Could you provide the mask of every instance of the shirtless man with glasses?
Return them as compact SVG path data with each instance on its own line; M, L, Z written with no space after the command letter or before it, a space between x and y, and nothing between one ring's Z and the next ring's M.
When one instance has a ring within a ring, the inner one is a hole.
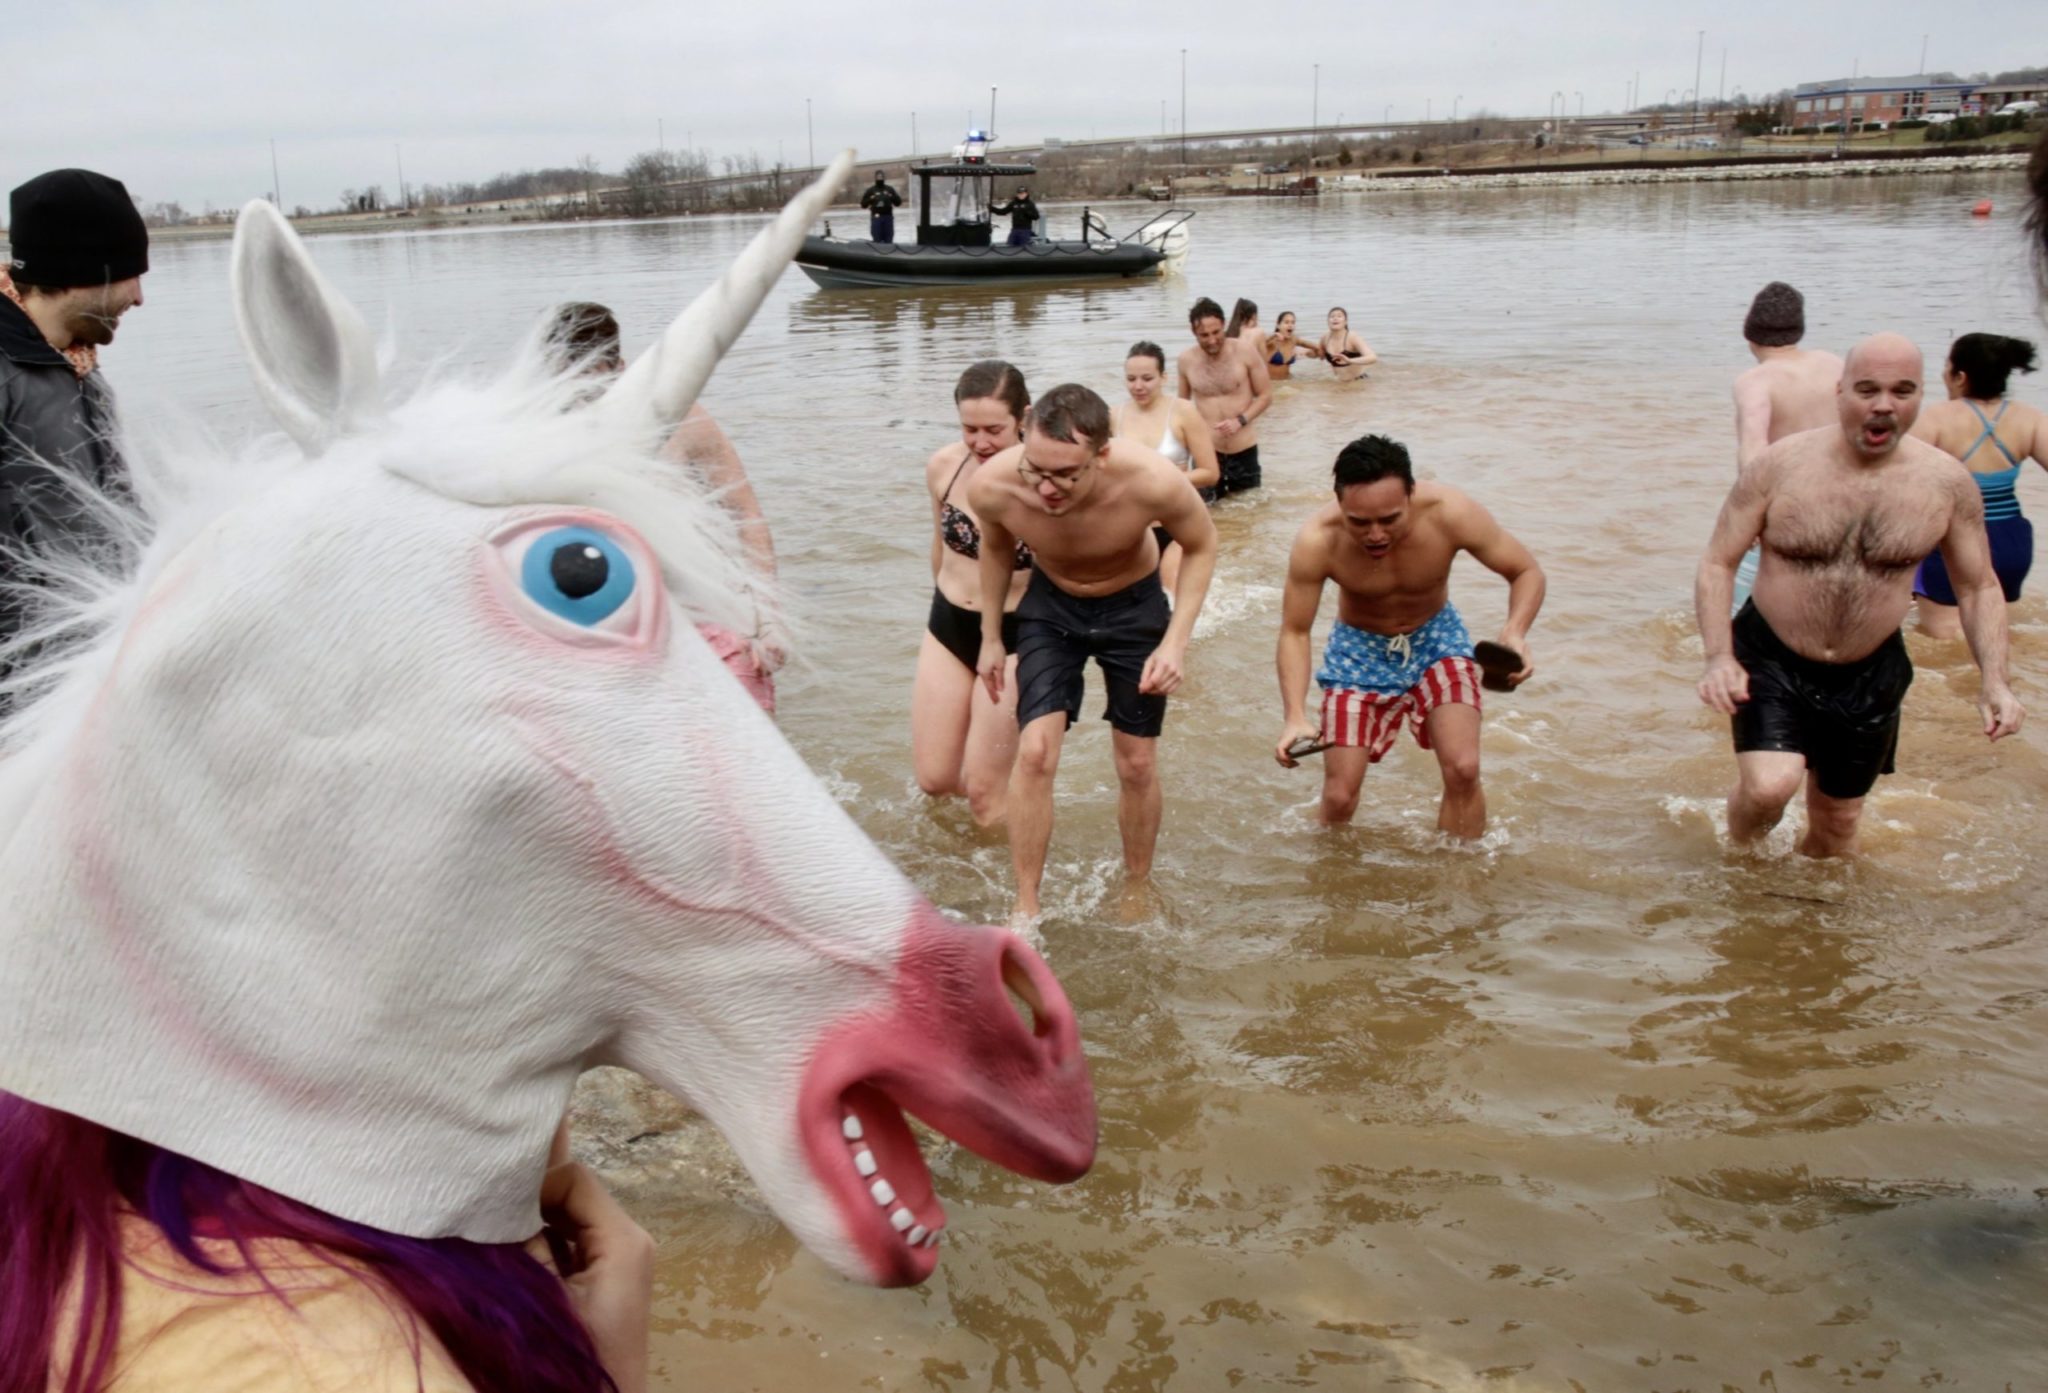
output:
M1030 931L1040 911L1039 891L1052 830L1054 783L1065 732L1081 710L1085 663L1092 656L1104 673L1119 786L1118 816L1127 873L1134 884L1149 878L1162 810L1155 754L1169 694L1182 683L1186 648L1215 566L1216 533L1206 508L1183 472L1152 450L1112 435L1108 407L1096 393L1069 383L1046 392L1030 410L1022 442L988 460L969 483L969 501L982 526L983 594L1002 593L1015 543L1030 545L1036 568L1016 614L1019 751L1011 783L1009 825L1017 888L1012 925ZM999 610L986 606L978 673L994 699L1001 695L1006 657ZM1184 552L1171 608L1158 578L1159 545L1152 532L1155 519Z

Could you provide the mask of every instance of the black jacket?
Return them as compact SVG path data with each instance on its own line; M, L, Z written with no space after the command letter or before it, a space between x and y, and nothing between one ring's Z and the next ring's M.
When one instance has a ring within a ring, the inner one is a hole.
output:
M111 394L98 371L79 379L68 359L50 345L31 319L15 303L0 296L0 583L17 579L6 552L45 548L69 539L91 541L90 517L52 471L62 471L111 493L125 488L125 471L114 444L114 409ZM20 625L20 608L0 584L0 643L12 637Z
M1040 217L1038 207L1028 194L994 206L991 211L996 214L1007 214L1012 217L1012 231L1032 231Z

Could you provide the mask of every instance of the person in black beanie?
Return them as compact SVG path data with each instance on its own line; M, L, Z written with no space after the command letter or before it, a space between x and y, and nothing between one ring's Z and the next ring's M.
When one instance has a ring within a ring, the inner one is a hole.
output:
M125 488L125 472L115 447L113 398L97 368L97 349L111 342L122 314L142 303L141 277L148 269L147 228L121 182L84 169L66 169L43 174L15 188L10 197L7 262L0 264L0 683L13 665L7 648L27 618L16 586L35 583L35 570L24 560L38 552L86 548L98 541L89 511L72 480L109 494ZM9 708L8 692L0 685L0 715Z

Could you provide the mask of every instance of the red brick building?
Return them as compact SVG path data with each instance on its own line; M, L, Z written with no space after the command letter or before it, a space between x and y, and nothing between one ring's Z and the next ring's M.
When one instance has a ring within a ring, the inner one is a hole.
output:
M1903 77L1871 77L1799 84L1793 96L1792 126L1796 129L1809 129L1845 122L1858 126L1881 121L1887 124L1903 119L1923 119L1931 115L1975 115L1991 109L1984 106L1975 82L1936 82L1923 75Z

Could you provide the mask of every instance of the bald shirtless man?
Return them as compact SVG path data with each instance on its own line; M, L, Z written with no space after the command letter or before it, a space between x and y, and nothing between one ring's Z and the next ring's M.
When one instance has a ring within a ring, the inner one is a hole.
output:
M1081 710L1086 659L1094 657L1105 678L1119 791L1118 818L1127 872L1133 883L1148 879L1162 812L1155 754L1169 695L1182 683L1186 648L1215 566L1216 534L1206 508L1183 472L1153 451L1124 438L1112 439L1108 405L1085 386L1067 384L1049 390L1030 408L1022 442L992 457L970 480L967 497L980 523L983 594L1004 593L1017 541L1029 544L1035 565L1016 620L1019 749L1010 787L1009 827L1017 891L1012 923L1026 928L1040 912L1039 891L1053 824L1052 795L1064 734ZM1001 697L1006 659L1000 606L985 606L978 672L993 700ZM1184 551L1171 609L1158 577L1159 545L1152 532L1155 519Z
M1259 487L1262 479L1255 420L1270 407L1273 399L1270 373L1261 347L1226 337L1223 311L1215 301L1204 296L1190 309L1190 324L1196 343L1177 358L1178 397L1191 400L1204 420L1209 421L1220 466L1217 497Z
M1333 465L1335 501L1321 507L1300 530L1290 556L1276 660L1283 705L1283 729L1274 753L1283 767L1297 766L1296 742L1313 741L1326 749L1320 817L1327 825L1350 821L1367 769L1392 749L1404 720L1421 746L1436 753L1444 786L1437 826L1454 836L1473 840L1485 831L1485 802L1479 774L1480 680L1471 639L1447 592L1451 565L1462 550L1510 583L1508 618L1497 640L1520 658L1518 669L1503 676L1514 687L1533 673L1525 637L1546 592L1544 573L1531 554L1480 505L1453 487L1415 481L1407 449L1384 436L1368 435L1346 445ZM1310 634L1326 581L1338 586L1338 619L1316 679L1323 689L1320 724L1306 718L1303 702L1310 674Z
M1708 707L1731 716L1739 779L1728 799L1728 833L1737 844L1750 845L1773 829L1804 780L1809 824L1799 850L1812 857L1853 855L1863 800L1880 775L1893 772L1900 708L1913 673L1900 633L1918 561L1938 547L1955 582L1962 624L1981 676L1980 710L1985 734L1994 741L2018 730L2025 712L2007 684L2007 630L2003 593L1991 566L1980 492L1965 469L1948 455L1907 435L1920 409L1923 365L1919 349L1898 334L1880 334L1851 350L1839 387L1836 425L1793 435L1764 449L1745 465L1720 514L1696 581L1696 610L1707 659L1698 694ZM1764 557L1753 597L1731 621L1728 617L1735 568L1745 548L1761 537Z
M1798 348L1805 331L1803 294L1784 282L1773 281L1757 292L1744 322L1744 336L1757 365L1739 375L1734 384L1738 470L1771 444L1790 435L1834 424L1843 361L1833 353ZM1737 609L1748 599L1756 578L1760 555L1754 547L1743 559L1737 574L1733 603Z

